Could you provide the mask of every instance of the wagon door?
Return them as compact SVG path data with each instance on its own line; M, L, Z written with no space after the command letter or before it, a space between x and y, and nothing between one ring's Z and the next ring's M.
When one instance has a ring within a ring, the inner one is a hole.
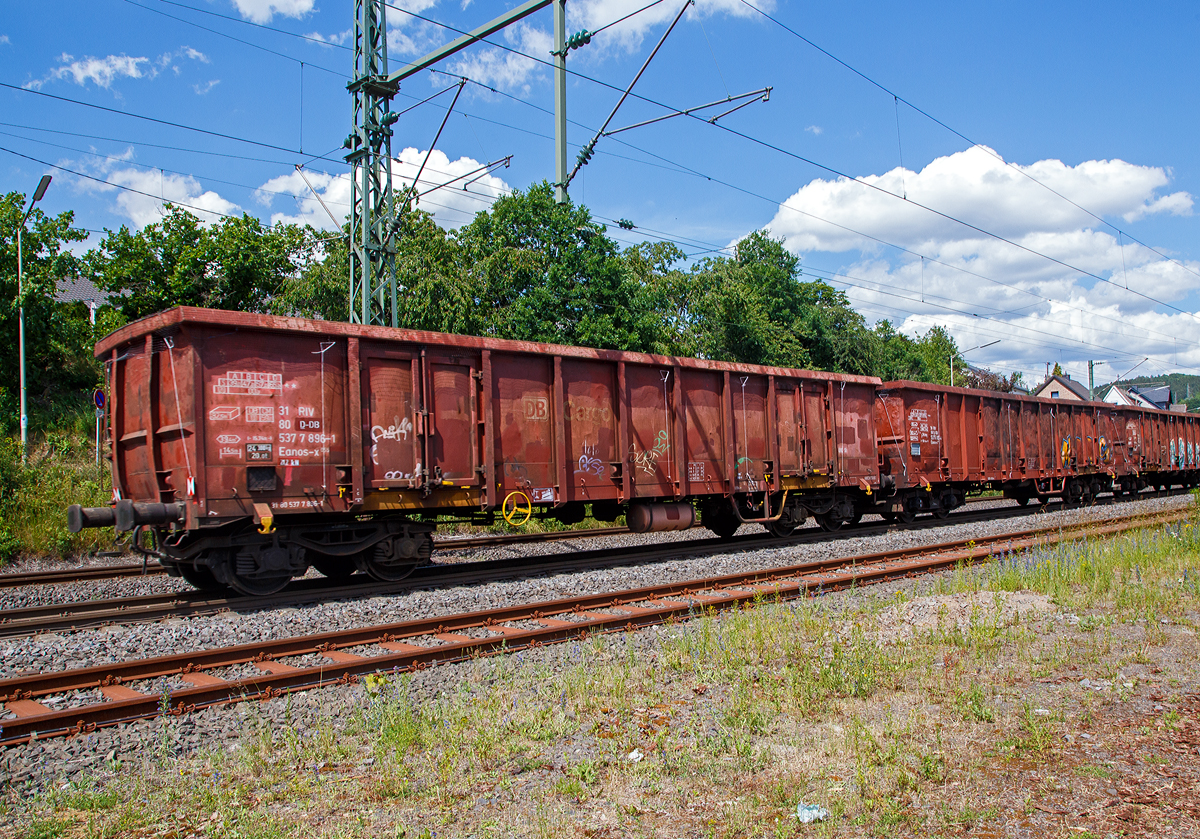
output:
M803 431L801 436L804 447L802 461L810 473L815 472L828 476L834 469L831 435L827 413L829 406L827 395L827 385L822 382L802 382L800 385L799 398Z
M563 408L552 399L554 372L553 358L543 355L516 355L492 353L491 407L495 432L495 472L502 497L513 491L522 491L535 503L552 503L556 501L556 486L558 482L558 454L555 442L559 411Z
M776 381L776 406L777 428L779 440L779 472L782 477L803 476L806 471L806 460L804 456L803 431L798 414L798 391L790 381Z
M766 407L767 393L767 383L764 377L734 374L731 378L734 441L732 448L736 454L735 465L735 491L756 492L765 489L765 464L768 459Z
M476 384L477 366L474 358L427 358L426 363L426 383L429 406L428 460L431 482L461 486L472 486L480 483L479 463L478 405Z
M672 483L675 479L673 464L673 417L674 369L667 367L647 367L626 365L626 383L630 418L629 427L630 440L629 465L633 481L633 495L639 497L673 496Z
M687 479L686 494L713 494L726 492L726 476L722 388L724 378L717 372L681 370L686 447Z
M420 382L419 363L414 354L382 349L364 348L362 352L363 424L365 431L364 483L371 488L400 487L415 488L423 485L422 464L423 460L419 438L423 434L420 391L414 389L414 382Z

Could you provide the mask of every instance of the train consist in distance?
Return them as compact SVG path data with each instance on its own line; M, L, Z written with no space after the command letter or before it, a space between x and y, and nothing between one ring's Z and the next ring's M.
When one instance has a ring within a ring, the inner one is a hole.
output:
M106 365L114 500L109 508L68 508L69 529L106 526L133 532L135 546L154 551L168 570L203 588L226 586L248 595L274 592L311 566L333 578L361 570L384 582L401 579L430 558L437 517L490 522L498 513L518 525L534 514L577 523L588 513L606 522L624 514L634 532L685 529L697 522L726 538L744 523L759 523L776 535L787 535L811 517L831 531L870 513L905 522L924 511L943 517L971 493L992 488L1021 503L1057 496L1079 503L1103 492L1128 493L1150 486L1195 485L1200 477L1200 416L826 373L179 307L130 324L100 341L95 352Z

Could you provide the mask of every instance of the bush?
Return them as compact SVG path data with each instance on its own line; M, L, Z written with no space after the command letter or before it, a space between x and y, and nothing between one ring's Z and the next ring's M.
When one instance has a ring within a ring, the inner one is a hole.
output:
M96 464L94 442L67 423L56 430L31 440L26 462L22 464L20 439L16 436L0 438L0 563L33 554L61 557L112 546L116 534L105 530L88 530L78 534L70 534L66 528L66 507L74 502L87 506L104 506L111 500L111 478L106 463Z

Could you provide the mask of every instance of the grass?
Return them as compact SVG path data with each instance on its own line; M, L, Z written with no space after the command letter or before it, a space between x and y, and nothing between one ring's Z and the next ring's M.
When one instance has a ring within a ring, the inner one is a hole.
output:
M147 772L133 766L20 805L46 835L112 836L132 832L214 836L655 836L666 830L715 837L799 836L796 803L816 803L830 810L829 820L803 827L803 836L957 835L968 830L1002 830L1002 813L1022 812L1034 791L1013 786L1008 775L1024 766L1049 767L1061 758L1065 732L1090 727L1096 713L1144 688L1142 679L1121 675L1128 667L1165 668L1163 617L1176 621L1199 608L1200 535L1191 521L1103 542L1078 541L959 569L930 583L933 593L974 603L963 624L940 612L937 624L903 638L886 634L897 611L915 596L910 589L885 596L868 589L852 599L757 603L756 608L707 615L649 633L605 636L460 665L435 695L423 677L379 673L365 679L348 711L334 710L300 734L292 724L273 729L258 706L244 706L247 724L235 751L215 750L180 760L163 751ZM969 599L986 592L1044 594L1062 612L1097 618L1076 623L1013 615L1002 597ZM1110 783L1110 767L1089 763L1058 771L1080 783ZM1063 674L1072 693L1038 695L1039 680ZM1085 675L1114 685L1102 696L1074 686ZM1153 677L1163 684L1187 684L1194 676L1182 671ZM1185 722L1170 710L1158 716L1165 728Z
M87 530L78 534L68 533L66 526L66 507L73 503L89 506L105 506L111 501L111 478L105 463L95 464L95 445L79 434L69 430L48 432L31 440L27 456L22 463L19 437L0 438L0 564L26 554L48 555L62 557L91 550L110 549L115 542L111 530Z

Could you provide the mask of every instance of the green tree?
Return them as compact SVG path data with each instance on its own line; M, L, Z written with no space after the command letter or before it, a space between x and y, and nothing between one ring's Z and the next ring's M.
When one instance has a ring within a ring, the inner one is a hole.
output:
M348 293L349 289L349 224L342 227L342 235L318 231L310 227L304 228L304 238L296 260L302 267L292 275L284 278L277 292L270 300L268 308L271 313L342 322L349 321Z
M961 368L961 357L955 341L944 327L934 326L918 339L918 345L925 364L928 381L940 384L949 384L951 358L956 366L956 371Z
M871 360L871 372L886 382L900 380L927 381L929 376L926 359L918 342L896 331L889 320L880 320L868 334Z
M77 273L78 261L68 248L71 243L86 240L87 232L73 227L73 214L68 211L51 218L36 207L27 219L21 241L23 276L22 294L18 295L17 230L27 206L26 195L15 192L0 197L0 320L10 340L0 343L0 428L10 432L18 427L19 402L18 311L24 305L28 407L32 429L44 425L46 412L68 392L97 383L99 369L89 352L94 336L84 304L56 304L57 283Z
M281 224L265 228L258 219L245 215L206 225L192 213L170 204L165 218L134 233L123 225L118 231L108 231L99 246L84 257L86 272L97 286L111 294L124 318L134 320L173 306L187 305L244 311L268 311L272 300L303 267L304 259L312 254L311 235L301 227Z
M627 273L616 244L581 206L555 203L552 186L545 182L502 198L454 235L459 251L463 287L454 287L452 278L437 291L450 296L449 305L455 312L455 324L470 333L517 339L609 348L639 348L647 342L648 336L640 334L635 299L638 289Z

